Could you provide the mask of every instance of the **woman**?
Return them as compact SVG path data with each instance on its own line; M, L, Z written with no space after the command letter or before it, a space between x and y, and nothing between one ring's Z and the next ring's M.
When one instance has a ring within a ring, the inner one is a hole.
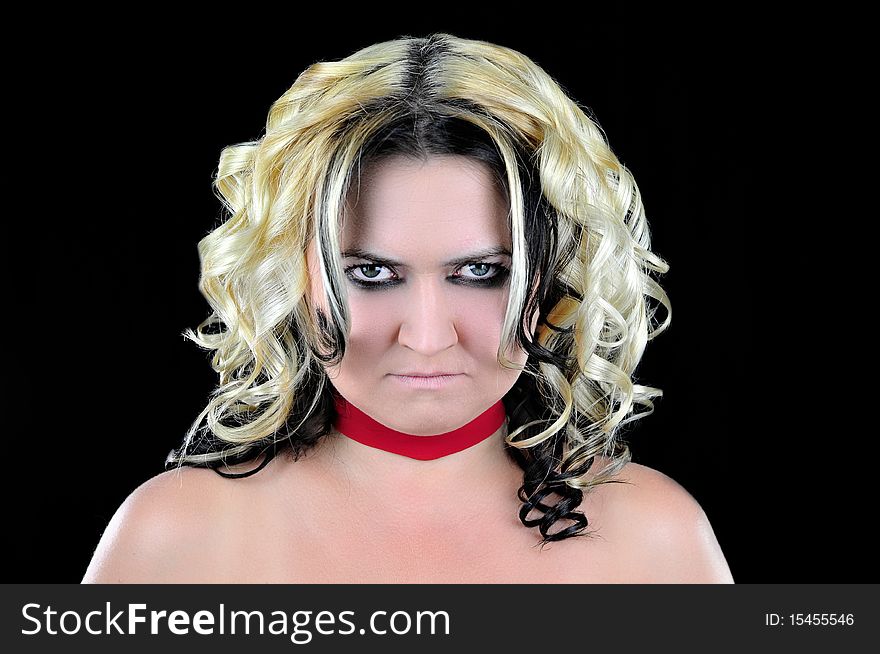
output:
M671 316L669 298L648 272L666 272L669 266L652 251L638 188L593 121L538 65L516 51L488 43L435 34L372 45L340 61L311 64L271 109L263 138L224 149L215 185L232 215L200 243L202 293L213 308L212 316L187 336L213 353L220 384L163 472L134 491L114 515L85 574L85 582L498 583L732 583L730 572L704 511L680 485L658 471L632 463L619 427L651 412L660 390L632 383L647 341L667 327ZM656 328L647 296L664 305L667 320Z

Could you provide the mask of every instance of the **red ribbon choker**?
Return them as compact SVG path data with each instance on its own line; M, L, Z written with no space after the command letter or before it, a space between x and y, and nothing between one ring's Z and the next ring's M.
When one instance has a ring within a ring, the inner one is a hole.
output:
M333 423L334 427L345 436L365 445L418 460L432 460L467 449L487 439L502 426L507 416L503 401L499 401L464 426L449 432L430 436L414 435L394 430L377 421L334 392L333 394L337 415Z

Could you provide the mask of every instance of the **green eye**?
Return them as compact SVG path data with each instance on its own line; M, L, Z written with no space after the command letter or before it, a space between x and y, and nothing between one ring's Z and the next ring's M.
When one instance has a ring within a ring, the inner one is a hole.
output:
M471 268L475 268L476 267L481 266L485 268L485 272L478 275L481 277L488 273L488 272L493 264L483 263L479 263L477 264L471 264L467 267Z

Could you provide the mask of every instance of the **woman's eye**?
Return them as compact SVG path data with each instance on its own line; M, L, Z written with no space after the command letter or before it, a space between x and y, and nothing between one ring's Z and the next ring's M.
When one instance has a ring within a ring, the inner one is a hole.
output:
M362 273L363 277L354 277L354 279L358 281L375 280L381 280L378 271L386 266L374 265L359 265L349 269L350 270L356 270Z
M497 268L497 265L483 262L483 263L468 264L461 270L472 269L476 269L472 271L475 276L473 279L477 279L491 277L490 273L493 267Z

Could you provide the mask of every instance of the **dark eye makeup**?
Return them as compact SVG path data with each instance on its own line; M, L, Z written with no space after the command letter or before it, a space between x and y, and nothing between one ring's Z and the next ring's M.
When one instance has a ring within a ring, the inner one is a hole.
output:
M455 275L448 278L453 283L461 286L490 289L499 287L504 284L509 275L509 268L501 264L486 262L472 262L463 267L484 266L495 270L494 274L483 278L471 277L464 277ZM346 275L357 287L372 290L382 289L401 284L404 280L396 279L379 282L371 282L353 275L353 271L360 269L386 268L393 271L390 267L377 264L361 263L344 268Z

